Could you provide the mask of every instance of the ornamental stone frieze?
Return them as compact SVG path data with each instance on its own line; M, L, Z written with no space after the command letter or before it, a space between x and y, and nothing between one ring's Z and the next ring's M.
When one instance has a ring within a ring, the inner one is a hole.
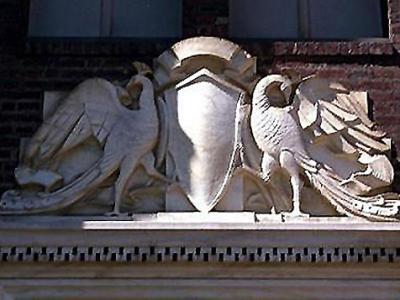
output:
M0 201L0 299L302 299L400 299L400 273L399 194L390 191L395 172L388 158L392 141L368 118L367 92L349 91L343 85L315 76L301 78L294 74L273 74L262 77L256 73L256 59L236 44L219 38L199 37L179 42L156 58L152 68L142 63L133 62L137 74L124 82L111 82L98 78L85 80L71 91L45 92L43 123L31 139L21 140L20 163L14 174L18 187L3 194Z
M387 155L390 149L390 141L368 117L367 92L348 91L340 84L313 76L305 78L295 78L281 74L266 75L263 79L256 72L256 60L237 45L225 40L202 36L179 42L156 58L152 69L142 63L133 63L138 73L121 86L99 78L88 79L58 99L40 128L22 149L21 161L15 172L18 189L5 192L1 197L0 215L43 214L72 215L99 215L118 216L122 214L193 211L251 211L264 214L279 214L284 218L288 216L345 216L362 218L373 221L397 221L399 216L400 196L389 191L395 173Z

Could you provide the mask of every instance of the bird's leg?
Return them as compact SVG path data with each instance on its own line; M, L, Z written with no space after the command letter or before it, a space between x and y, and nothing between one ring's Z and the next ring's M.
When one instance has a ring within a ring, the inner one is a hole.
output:
M257 185L261 192L261 194L265 200L267 206L271 207L271 213L275 215L275 203L273 195L270 193L269 189L265 189L265 183L269 183L268 182L273 174L279 167L278 162L271 156L267 153L263 153L263 156L261 166L261 172L254 169L245 164L242 164L242 169L247 172L248 175L252 175L251 177L255 184Z
M300 178L299 174L298 174L294 176L291 176L291 183L293 194L293 207L292 214L295 216L304 216L306 215L302 213L300 207L300 194L303 184Z
M109 216L113 216L114 217L123 215L120 211L120 207L122 199L123 194L128 180L135 169L137 165L137 159L135 155L131 155L133 156L129 156L122 160L120 168L120 172L118 178L115 183L114 200L114 206L113 210L105 215Z
M155 163L155 161L154 157L152 153L147 153L141 160L141 162L146 171L146 172L149 176L154 178L149 181L148 185L152 184L155 178L156 179L157 179L164 182L169 184L173 181L162 174L154 167Z
M300 174L298 165L292 153L288 151L283 151L280 155L280 161L281 167L285 169L289 173L293 196L292 200L293 208L291 212L290 211L290 216L299 217L309 217L309 215L301 212L300 205L300 201L301 191L303 184L300 178Z
M261 165L261 171L262 179L264 182L268 182L273 174L279 167L279 165L275 158L268 154L268 153L264 152L263 155ZM274 198L273 196L270 198L272 203L271 214L276 214L275 209L276 207Z
M261 166L261 178L266 182L268 182L273 174L279 166L277 162L274 157L265 152L263 154Z
M274 172L279 166L277 162L273 157L266 153L264 153L263 156L261 166L261 172L254 169L250 167L246 164L242 164L241 168L246 171L250 174L260 179L264 182L268 182Z

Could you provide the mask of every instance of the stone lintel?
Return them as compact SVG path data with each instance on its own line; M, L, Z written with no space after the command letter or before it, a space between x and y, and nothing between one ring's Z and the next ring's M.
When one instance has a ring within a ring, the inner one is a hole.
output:
M0 217L0 246L68 246L91 247L98 246L121 247L129 246L150 247L154 246L167 247L267 247L290 247L323 247L344 247L395 248L400 247L400 223L373 223L360 220L345 218L315 218L307 219L299 218L287 219L283 222L280 215L270 216L251 213L174 213L140 214L129 217L114 218L100 217L52 217L42 216L20 217Z
M0 284L9 295L16 299L206 299L318 299L322 296L326 299L397 299L400 295L400 226L396 223L373 223L345 218L285 219L284 223L280 216L269 216L250 213L161 213L112 219L104 217L0 217Z

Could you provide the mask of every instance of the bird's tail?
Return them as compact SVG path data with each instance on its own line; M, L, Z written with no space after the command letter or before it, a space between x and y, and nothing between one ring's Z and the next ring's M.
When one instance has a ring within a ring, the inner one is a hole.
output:
M340 182L334 174L311 159L306 157L298 156L297 158L298 162L304 170L311 184L335 207L338 212L351 217L361 217L373 221L398 221L400 216L400 195L396 193L385 193L374 196L361 196L357 195L346 187L340 185Z
M0 215L24 215L59 210L71 205L93 193L100 184L112 174L116 170L110 169L105 170L101 168L101 161L93 166L72 182L69 184L53 192L48 193L42 192L28 192L16 190L11 190L4 193L1 198L0 203Z

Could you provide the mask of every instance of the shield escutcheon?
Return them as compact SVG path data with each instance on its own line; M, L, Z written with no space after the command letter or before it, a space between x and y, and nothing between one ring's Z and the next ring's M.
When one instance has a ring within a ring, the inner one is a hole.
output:
M227 173L233 152L235 141L235 119L237 103L245 91L220 78L219 76L204 68L184 80L175 86L175 97L171 97L167 103L170 123L169 132L169 142L168 149L174 161L174 172L184 193L196 209L203 212L209 212L217 203L216 198L221 190Z

